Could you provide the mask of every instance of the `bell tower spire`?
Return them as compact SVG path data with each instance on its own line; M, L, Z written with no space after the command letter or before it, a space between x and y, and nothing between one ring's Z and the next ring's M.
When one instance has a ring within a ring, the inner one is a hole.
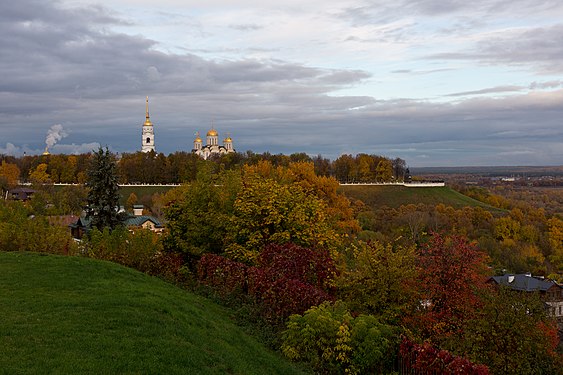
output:
M152 126L152 122L150 121L149 110L149 104L148 95L146 98L146 119L144 125L145 126Z
M155 144L154 129L153 124L150 119L149 113L149 109L148 96L146 98L146 118L144 123L142 127L142 138L141 151L146 152L155 151Z

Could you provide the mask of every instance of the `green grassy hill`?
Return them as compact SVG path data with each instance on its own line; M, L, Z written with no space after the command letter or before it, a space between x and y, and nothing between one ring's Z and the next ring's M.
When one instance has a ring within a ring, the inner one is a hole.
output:
M363 201L365 204L374 209L385 205L389 207L396 208L402 205L423 203L429 205L436 205L441 203L447 206L451 206L457 209L467 206L479 206L490 211L496 212L500 212L501 210L466 196L447 187L410 188L402 186L383 186L347 185L339 187L339 191L346 195L347 197Z
M156 193L160 194L164 194L175 187L167 186L121 186L119 193L121 195L120 204L125 205L128 198L131 193L135 193L140 200L144 196L150 196Z
M0 373L13 374L63 373L68 374L115 374L119 373L152 374L288 374L302 373L298 368L262 345L230 320L229 311L207 300L155 278L112 263L77 257L66 257L25 253L0 253Z

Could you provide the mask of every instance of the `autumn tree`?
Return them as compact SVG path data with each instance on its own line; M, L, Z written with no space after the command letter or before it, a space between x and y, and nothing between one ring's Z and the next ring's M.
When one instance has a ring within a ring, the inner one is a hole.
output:
M135 205L136 205L138 201L138 199L137 195L133 192L132 192L127 199L126 204L126 209L131 212L133 211L134 204Z
M317 306L312 307L302 315L292 315L287 324L287 329L283 334L283 342L281 348L284 355L293 360L299 360L309 363L318 374L380 374L393 373L398 343L398 336L396 328L381 323L376 317L368 315L353 315L344 303L338 301L334 303L325 302Z
M463 340L457 340L455 344L455 350L477 362L486 364L494 374L560 374L563 364L561 356L556 353L557 340L557 328L554 321L550 320L546 315L544 304L537 293L516 292L506 287L482 289L479 294L481 302L481 307L473 319L469 320L464 328Z
M94 153L88 173L88 178L86 185L88 192L88 196L87 200L88 204L86 209L87 217L91 218L93 227L103 230L103 228L108 227L112 229L119 225L121 221L118 213L119 207L119 190L115 156L109 152L107 147L105 151L100 147L98 151Z
M353 173L354 167L355 162L353 157L348 154L343 154L332 163L336 179L341 182L350 182L354 177Z
M48 166L48 164L44 163L40 163L42 164L37 165L37 167L31 171L30 172L29 176L30 180L34 183L41 184L46 183L50 181L50 176L47 172Z
M359 232L360 228L348 199L337 192L338 183L334 178L318 176L315 174L313 162L290 162L287 167L274 165L270 162L262 161L250 166L244 166L242 178L243 184L235 202L232 228L229 232L229 245L227 250L233 257L250 261L257 256L263 246L270 242L281 244L291 242L306 247L335 250L349 237Z
M563 220L556 217L554 217L548 220L548 234L549 242L551 249L550 256L550 260L553 265L559 273L563 273Z
M437 344L444 343L450 338L460 333L466 321L474 316L479 300L476 294L476 290L482 287L484 279L484 254L462 236L446 236L434 233L429 242L419 249L417 259L418 276L416 284L418 288L420 305L405 321L411 330L423 339L428 339Z
M414 247L393 246L392 244L383 244L375 242L361 243L353 247L352 254L345 257L346 261L339 267L340 275L336 282L339 289L339 297L343 299L353 311L379 316L384 321L396 323L398 318L411 307L414 296L413 282L416 278L415 255Z
M164 207L164 214L168 222L169 234L165 240L166 249L184 252L193 260L192 266L201 254L209 252L214 253L221 253L224 248L230 222L233 214L233 206L241 185L240 174L234 171L214 174L209 170L201 169L197 179L188 185L170 190L163 199L161 203Z
M390 182L393 176L393 168L392 163L389 159L384 159L378 162L376 169L376 180L379 182Z
M20 170L15 163L8 163L3 160L0 166L0 178L4 178L6 183L7 187L14 187L19 184Z
M264 246L269 243L283 244L291 242L301 246L317 248L333 248L338 241L338 235L329 227L325 202L312 195L307 195L301 186L293 184L283 184L271 179L251 178L245 177L242 189L235 200L231 222L231 228L228 233L229 244L226 249L227 254L236 259L253 263Z

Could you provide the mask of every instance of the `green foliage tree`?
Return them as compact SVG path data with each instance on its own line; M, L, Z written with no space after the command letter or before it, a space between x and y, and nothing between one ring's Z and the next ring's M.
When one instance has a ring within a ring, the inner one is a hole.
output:
M102 230L106 227L113 229L121 223L119 212L119 190L115 156L109 152L107 147L105 151L100 147L98 151L94 153L88 173L88 179L86 183L88 190L88 205L86 209L87 217L92 218L92 226Z
M0 251L20 251L45 252L59 254L75 254L77 249L75 244L70 237L69 231L64 227L50 225L45 217L38 215L31 215L30 209L20 202L0 200Z
M283 334L282 352L290 359L304 361L312 365L318 373L343 374L379 374L392 372L398 349L398 336L395 328L380 323L374 316L364 315L353 317L343 302L337 302L333 304L326 302L317 307L313 307L301 315L292 315L287 325L287 329Z
M191 256L194 262L198 259L201 254L209 252L214 253L222 252L233 210L233 205L241 185L240 173L233 171L227 172L217 175L207 171L200 171L197 180L188 185L170 190L163 199L164 211L168 224L169 233L166 237L165 244L167 249L183 252Z
M399 323L398 319L411 307L414 299L415 301L413 282L416 278L415 255L414 247L393 246L389 244L384 245L377 242L360 243L353 251L347 262L343 262L340 268L340 275L336 282L341 298L355 311L378 316L384 321L395 324Z
M563 364L561 356L556 353L557 337L556 325L546 316L545 306L537 293L516 292L505 287L496 289L482 290L480 296L482 305L476 317L467 323L464 333L463 340L456 340L456 351L462 353L477 362L486 364L494 374L561 374Z

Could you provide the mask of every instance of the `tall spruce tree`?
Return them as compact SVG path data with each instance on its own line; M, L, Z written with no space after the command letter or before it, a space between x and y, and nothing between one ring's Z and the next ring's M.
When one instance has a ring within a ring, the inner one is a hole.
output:
M121 223L119 215L119 191L116 162L115 157L106 147L105 152L101 146L98 151L94 153L88 174L86 185L88 189L88 205L86 211L87 217L92 219L92 226L101 230L106 227L113 229Z

